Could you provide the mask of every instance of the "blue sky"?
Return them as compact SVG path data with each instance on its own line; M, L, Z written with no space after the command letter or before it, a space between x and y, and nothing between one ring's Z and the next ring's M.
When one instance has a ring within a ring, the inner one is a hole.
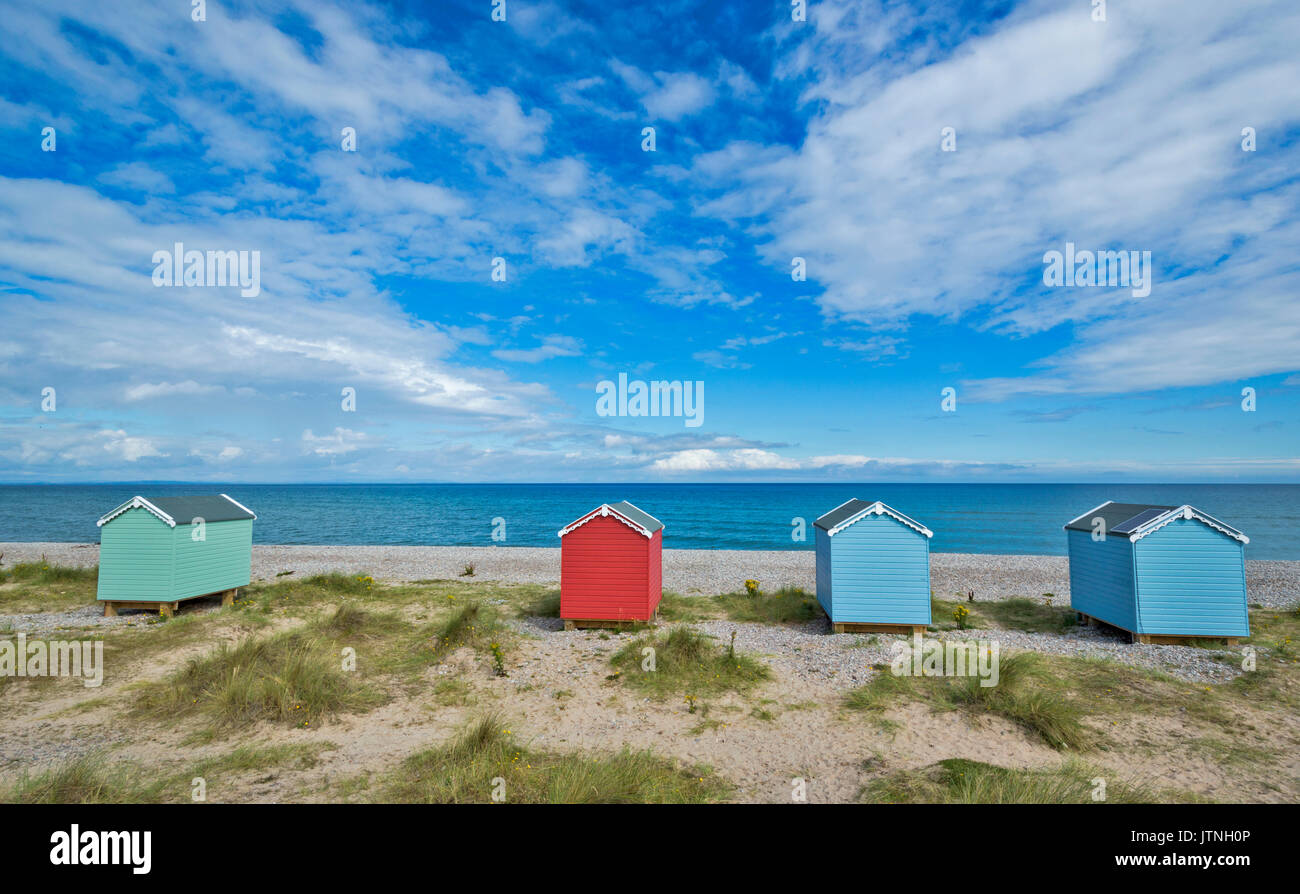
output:
M434 3L207 2L204 22L184 3L0 3L0 480L439 481L651 480L1299 481L1300 248L1300 10L1291 2L1113 2L1099 22L1089 1L1008 3L809 2L806 22L793 22L788 4L506 2L506 21L493 21L491 0ZM596 383L622 373L632 379L704 382L704 422L596 415ZM1043 255L1066 246L1152 253L1152 290L1044 285ZM155 287L153 254L178 242L197 250L259 251L261 294L221 286ZM807 280L791 279L794 257L806 259ZM356 389L356 411L341 407L342 388ZM642 151L644 127L655 128L655 152ZM955 389L956 411L940 408L943 389ZM506 259L506 282L491 279L496 257ZM346 127L355 128L356 152L341 148Z

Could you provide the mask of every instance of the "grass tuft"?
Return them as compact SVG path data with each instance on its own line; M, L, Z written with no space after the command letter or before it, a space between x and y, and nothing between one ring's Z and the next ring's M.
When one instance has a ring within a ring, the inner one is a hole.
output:
M211 715L218 728L246 726L263 720L301 727L312 727L343 712L366 710L383 700L376 692L354 682L341 668L339 657L327 641L293 632L266 638L247 638L232 646L224 643L208 654L191 660L167 681L143 689L137 709L158 716L172 716L199 709Z
M729 691L744 692L770 677L770 672L765 665L748 656L717 645L711 638L689 627L677 625L665 634L646 634L633 639L615 654L611 660L619 678L657 698L684 693L695 697ZM648 659L644 649L653 649L653 670L642 669Z
M110 764L104 753L96 751L88 753L47 769L37 775L23 774L11 788L0 793L0 802L30 804L151 803L158 799L157 782L149 786L142 785L140 780L119 764Z
M415 753L387 778L375 797L386 803L492 803L495 791L508 803L699 803L719 799L729 790L707 770L687 772L648 752L625 751L608 755L563 754L530 749L517 743L498 717L486 716L473 724L449 744Z
M1000 656L998 683L993 686L982 686L979 677L920 677L895 675L885 667L866 684L850 692L843 703L851 709L877 713L904 700L922 700L942 710L962 709L974 712L986 711L1003 717L1038 735L1052 748L1082 750L1094 746L1094 737L1080 720L1078 706L1064 694L1041 685L1044 675L1040 657L1031 652Z
M903 771L874 780L863 789L862 799L871 803L1064 804L1094 803L1094 792L1101 790L1093 780L1101 779L1106 781L1104 803L1152 803L1160 799L1148 787L1113 778L1107 773L1073 761L1049 770L1009 769L966 759L947 759L917 771Z

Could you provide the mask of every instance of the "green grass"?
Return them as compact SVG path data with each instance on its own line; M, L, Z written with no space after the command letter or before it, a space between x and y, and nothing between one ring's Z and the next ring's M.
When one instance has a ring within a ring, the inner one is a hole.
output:
M1065 633L1077 626L1077 613L1071 608L1023 597L972 603L964 600L931 599L932 629L941 630L961 629L953 614L958 605L967 608L966 629L987 629L991 628L1048 633Z
M872 803L1051 804L1070 804L1093 803L1094 779L1105 779L1105 803L1154 803L1160 798L1148 787L1114 778L1109 771L1101 771L1073 761L1052 769L1042 770L1009 769L964 759L947 759L920 770L899 772L871 781L862 791L862 800Z
M922 677L895 675L888 667L882 668L867 684L848 693L843 704L850 709L877 714L904 701L922 701L942 710L960 709L975 713L987 712L1015 722L1054 748L1065 750L1084 750L1096 744L1094 735L1081 722L1078 704L1050 686L1050 675L1040 656L1032 653L1000 655L998 683L993 686L982 686L979 677Z
M238 605L243 610L258 610L264 613L279 612L294 612L303 608L316 606L323 602L337 602L340 598L349 597L354 601L389 596L388 589L368 575L333 572L300 579L281 576L271 583L255 585L243 590Z
M363 638L370 638L394 633L410 627L395 614L365 609L353 602L342 602L330 613L317 619L312 623L311 628L321 635L336 639Z
M738 622L770 624L774 625L803 623L821 617L823 613L815 597L797 588L788 587L772 592L761 591L754 596L741 592L712 596L684 596L674 593L664 592L659 608L660 617L669 622L723 619Z
M556 589L549 589L537 595L527 602L524 613L530 616L559 618L560 614L560 591Z
M79 582L98 582L98 566L86 568L68 566L52 565L44 561L39 562L20 563L0 571L0 582L7 582L46 585L54 583Z
M205 656L191 659L182 669L163 682L142 688L137 708L141 712L155 716L170 717L198 711L208 714L218 728L241 727L264 721L302 727L316 726L338 714L367 710L387 700L381 693L342 670L342 663L332 641L295 631L262 638L248 637L232 646L224 643Z
M729 621L771 624L786 624L807 622L822 616L823 612L815 597L797 588L786 587L774 592L761 591L753 597L745 593L733 593L714 597L713 601L720 606Z
M1073 609L1028 598L1017 597L1011 599L974 604L980 614L990 618L1003 628L1030 632L1061 633L1077 627L1077 614Z
M97 589L98 567L85 568L51 565L43 561L0 568L0 610L8 613L62 611L94 603Z
M659 617L665 622L685 622L716 619L721 618L723 613L713 597L695 596L684 596L671 592L663 592L659 606Z
M630 641L612 657L611 662L619 679L657 698L680 694L698 697L731 691L745 692L757 684L770 678L770 672L764 664L742 653L731 654L728 647L718 645L713 639L688 627L678 626L665 633L647 633ZM643 663L646 659L643 649L654 648L654 670L643 670Z
M159 801L164 784L162 779L148 779L119 762L110 762L102 752L91 752L47 769L36 775L24 773L15 784L0 793L0 802L29 804L155 803Z
M476 601L467 603L454 610L445 620L431 628L434 656L439 660L459 647L470 647L481 653L490 654L493 643L499 643L508 637L508 632L501 623L496 610L491 606Z
M208 800L217 799L221 790L215 783L228 774L259 772L278 767L299 770L316 766L321 752L335 747L331 742L265 746L245 745L161 773L156 770L147 771L135 763L112 758L105 751L93 751L51 767L35 775L26 772L9 788L0 790L0 803L43 804L151 803L191 801L192 779L202 776L208 785Z
M650 753L626 750L608 755L565 754L531 749L517 743L498 718L488 717L477 722L451 743L412 755L381 783L373 799L386 803L492 803L494 790L504 793L504 803L699 803L720 799L730 789L705 769L685 771ZM493 779L503 780L503 786L494 787Z
M908 701L923 700L922 682L911 676L895 675L885 666L866 684L850 691L844 698L844 705L853 710L865 712L879 713Z

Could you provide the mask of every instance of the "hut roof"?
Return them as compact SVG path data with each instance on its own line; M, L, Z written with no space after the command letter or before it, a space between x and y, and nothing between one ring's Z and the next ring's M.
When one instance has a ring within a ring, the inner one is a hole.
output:
M655 532L664 528L662 522L627 501L621 501L613 504L603 504L590 512L585 514L558 532L561 537L595 517L613 515L627 525L647 537L652 537Z
M1248 543L1249 539L1241 532L1187 504L1180 506L1168 506L1108 501L1066 524L1064 529L1088 532L1092 531L1092 519L1099 517L1104 519L1106 536L1123 537L1135 542L1179 518L1196 519L1243 543Z
M256 519L255 513L225 494L212 495L175 496L148 498L141 496L135 496L98 520L97 525L102 526L132 508L143 508L173 528L178 524L190 524L194 518L200 518L207 522L216 522L249 519Z
M928 538L933 536L933 532L918 522L895 510L879 501L870 503L856 498L848 501L815 520L815 526L826 530L829 535L833 535L857 522L868 515L885 514L914 529Z

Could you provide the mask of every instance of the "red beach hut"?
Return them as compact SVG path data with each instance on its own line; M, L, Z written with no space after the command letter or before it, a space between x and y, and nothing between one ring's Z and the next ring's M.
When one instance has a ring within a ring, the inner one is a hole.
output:
M621 622L647 622L655 616L662 594L662 523L627 501L599 506L559 531L561 542L561 593L560 614L566 629L615 625Z

